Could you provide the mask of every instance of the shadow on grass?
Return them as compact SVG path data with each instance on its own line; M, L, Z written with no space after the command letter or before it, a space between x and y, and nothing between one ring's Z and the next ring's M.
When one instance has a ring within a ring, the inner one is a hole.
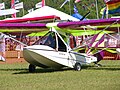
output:
M105 70L112 71L116 71L120 70L120 67L114 67L104 66L100 67L92 66L84 66L83 65L82 70ZM74 72L74 69L69 68L61 69L55 70L57 69L47 69L49 68L45 69L39 68L41 69L37 68L35 71L35 72L32 73L47 73L60 72L73 70ZM13 73L14 74L29 74L30 73L28 69L24 70L23 70L19 72Z
M28 69L23 69L25 68L21 69L17 68L18 69L0 69L0 71L23 71Z
M112 71L116 71L120 70L120 67L102 67L88 66L84 66L83 65L82 70L103 70ZM61 69L57 70L53 69L36 69L35 72L32 73L47 73L60 72L73 70L74 72L74 69L66 68L68 69ZM14 74L30 74L29 70L27 69L25 70L23 70L19 72L13 73ZM76 70L76 72L77 72L77 71Z
M29 72L29 69L27 68L1 68L0 71L8 71L13 73L11 74L23 74L36 73L46 73L59 72L63 71L72 70L71 68L58 69L46 68L36 68L35 72Z
M37 73L48 73L59 72L64 71L73 70L69 68L65 69L61 69L55 70L57 69L45 68L47 69L42 68L38 69L38 68L34 71L36 72L29 72L29 70L27 68L26 70L14 73L12 74L24 74Z
M107 70L112 71L116 71L120 70L120 67L110 67L112 68L108 67L95 67L93 68L89 68L89 70Z
M82 70L83 69L92 70L103 70L116 71L120 70L120 65L116 66L112 65L114 66L109 65L111 66L108 65L106 66L99 66L101 67L93 66L83 66Z
M120 70L120 65L116 66L112 65L114 66L108 66L110 65L107 66L97 67L93 65L84 65L86 66L82 66L82 70L103 70L116 71ZM32 73L47 73L60 72L73 70L73 71L75 70L70 68L58 69L59 70L48 68L47 69L41 68L36 68L35 72ZM18 67L17 69L15 68L11 69L0 69L0 71L11 71L13 75L14 74L30 74L29 70L26 68L19 69Z

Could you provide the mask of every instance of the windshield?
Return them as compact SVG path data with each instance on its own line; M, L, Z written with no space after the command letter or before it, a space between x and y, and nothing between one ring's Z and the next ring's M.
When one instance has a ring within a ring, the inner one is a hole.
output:
M48 33L33 44L38 45L46 45L51 47L55 49L56 47L55 33L54 32L50 32Z
M62 51L66 52L67 50L67 48L63 41L61 39L57 34L54 33L56 32L48 32L48 33L33 44L38 45L44 45L52 47L54 49L59 50L57 51Z

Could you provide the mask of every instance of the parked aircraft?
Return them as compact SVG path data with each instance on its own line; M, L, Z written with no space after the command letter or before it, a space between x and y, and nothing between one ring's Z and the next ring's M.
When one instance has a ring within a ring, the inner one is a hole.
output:
M76 70L81 70L81 66L84 64L86 64L98 62L98 58L100 57L97 57L83 53L75 52L74 49L71 48L69 42L69 36L72 35L77 36L81 35L81 33L88 35L88 33L91 35L95 34L99 34L101 32L107 33L112 31L112 33L116 33L118 30L118 29L120 22L120 18L110 18L108 19L93 20L81 21L67 21L63 22L47 23L31 23L33 22L27 23L11 23L12 21L9 23L2 23L1 21L0 27L0 31L1 33L17 35L22 32L25 35L31 34L33 32L37 34L41 33L42 32L46 32L47 34L41 39L35 42L34 45L24 47L23 52L23 56L25 60L29 63L30 63L29 67L29 71L32 72L35 70L35 66L39 66L45 68L61 68L66 67L73 68ZM83 31L85 28L87 33L83 32ZM97 32L96 33L92 33L93 30ZM106 31L107 30L109 31Z

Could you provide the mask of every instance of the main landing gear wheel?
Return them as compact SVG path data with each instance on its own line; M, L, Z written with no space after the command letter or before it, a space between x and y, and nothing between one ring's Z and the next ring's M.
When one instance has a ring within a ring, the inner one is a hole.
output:
M35 65L30 64L29 67L29 72L35 72L35 67L36 69Z
M74 68L76 71L80 71L81 69L81 64L80 63L76 63L74 67Z
M95 64L95 66L99 67L103 67L102 66L101 64Z

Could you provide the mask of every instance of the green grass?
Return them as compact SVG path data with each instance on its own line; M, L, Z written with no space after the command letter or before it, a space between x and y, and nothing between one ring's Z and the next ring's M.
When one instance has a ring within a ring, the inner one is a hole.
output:
M104 61L104 60L100 62L103 66L101 67L96 67L92 65L92 64L88 66L84 66L81 71L76 71L68 69L56 71L51 69L45 69L37 68L36 72L34 73L29 73L28 70L28 63L24 63L6 64L0 64L0 90L120 90L120 61Z

